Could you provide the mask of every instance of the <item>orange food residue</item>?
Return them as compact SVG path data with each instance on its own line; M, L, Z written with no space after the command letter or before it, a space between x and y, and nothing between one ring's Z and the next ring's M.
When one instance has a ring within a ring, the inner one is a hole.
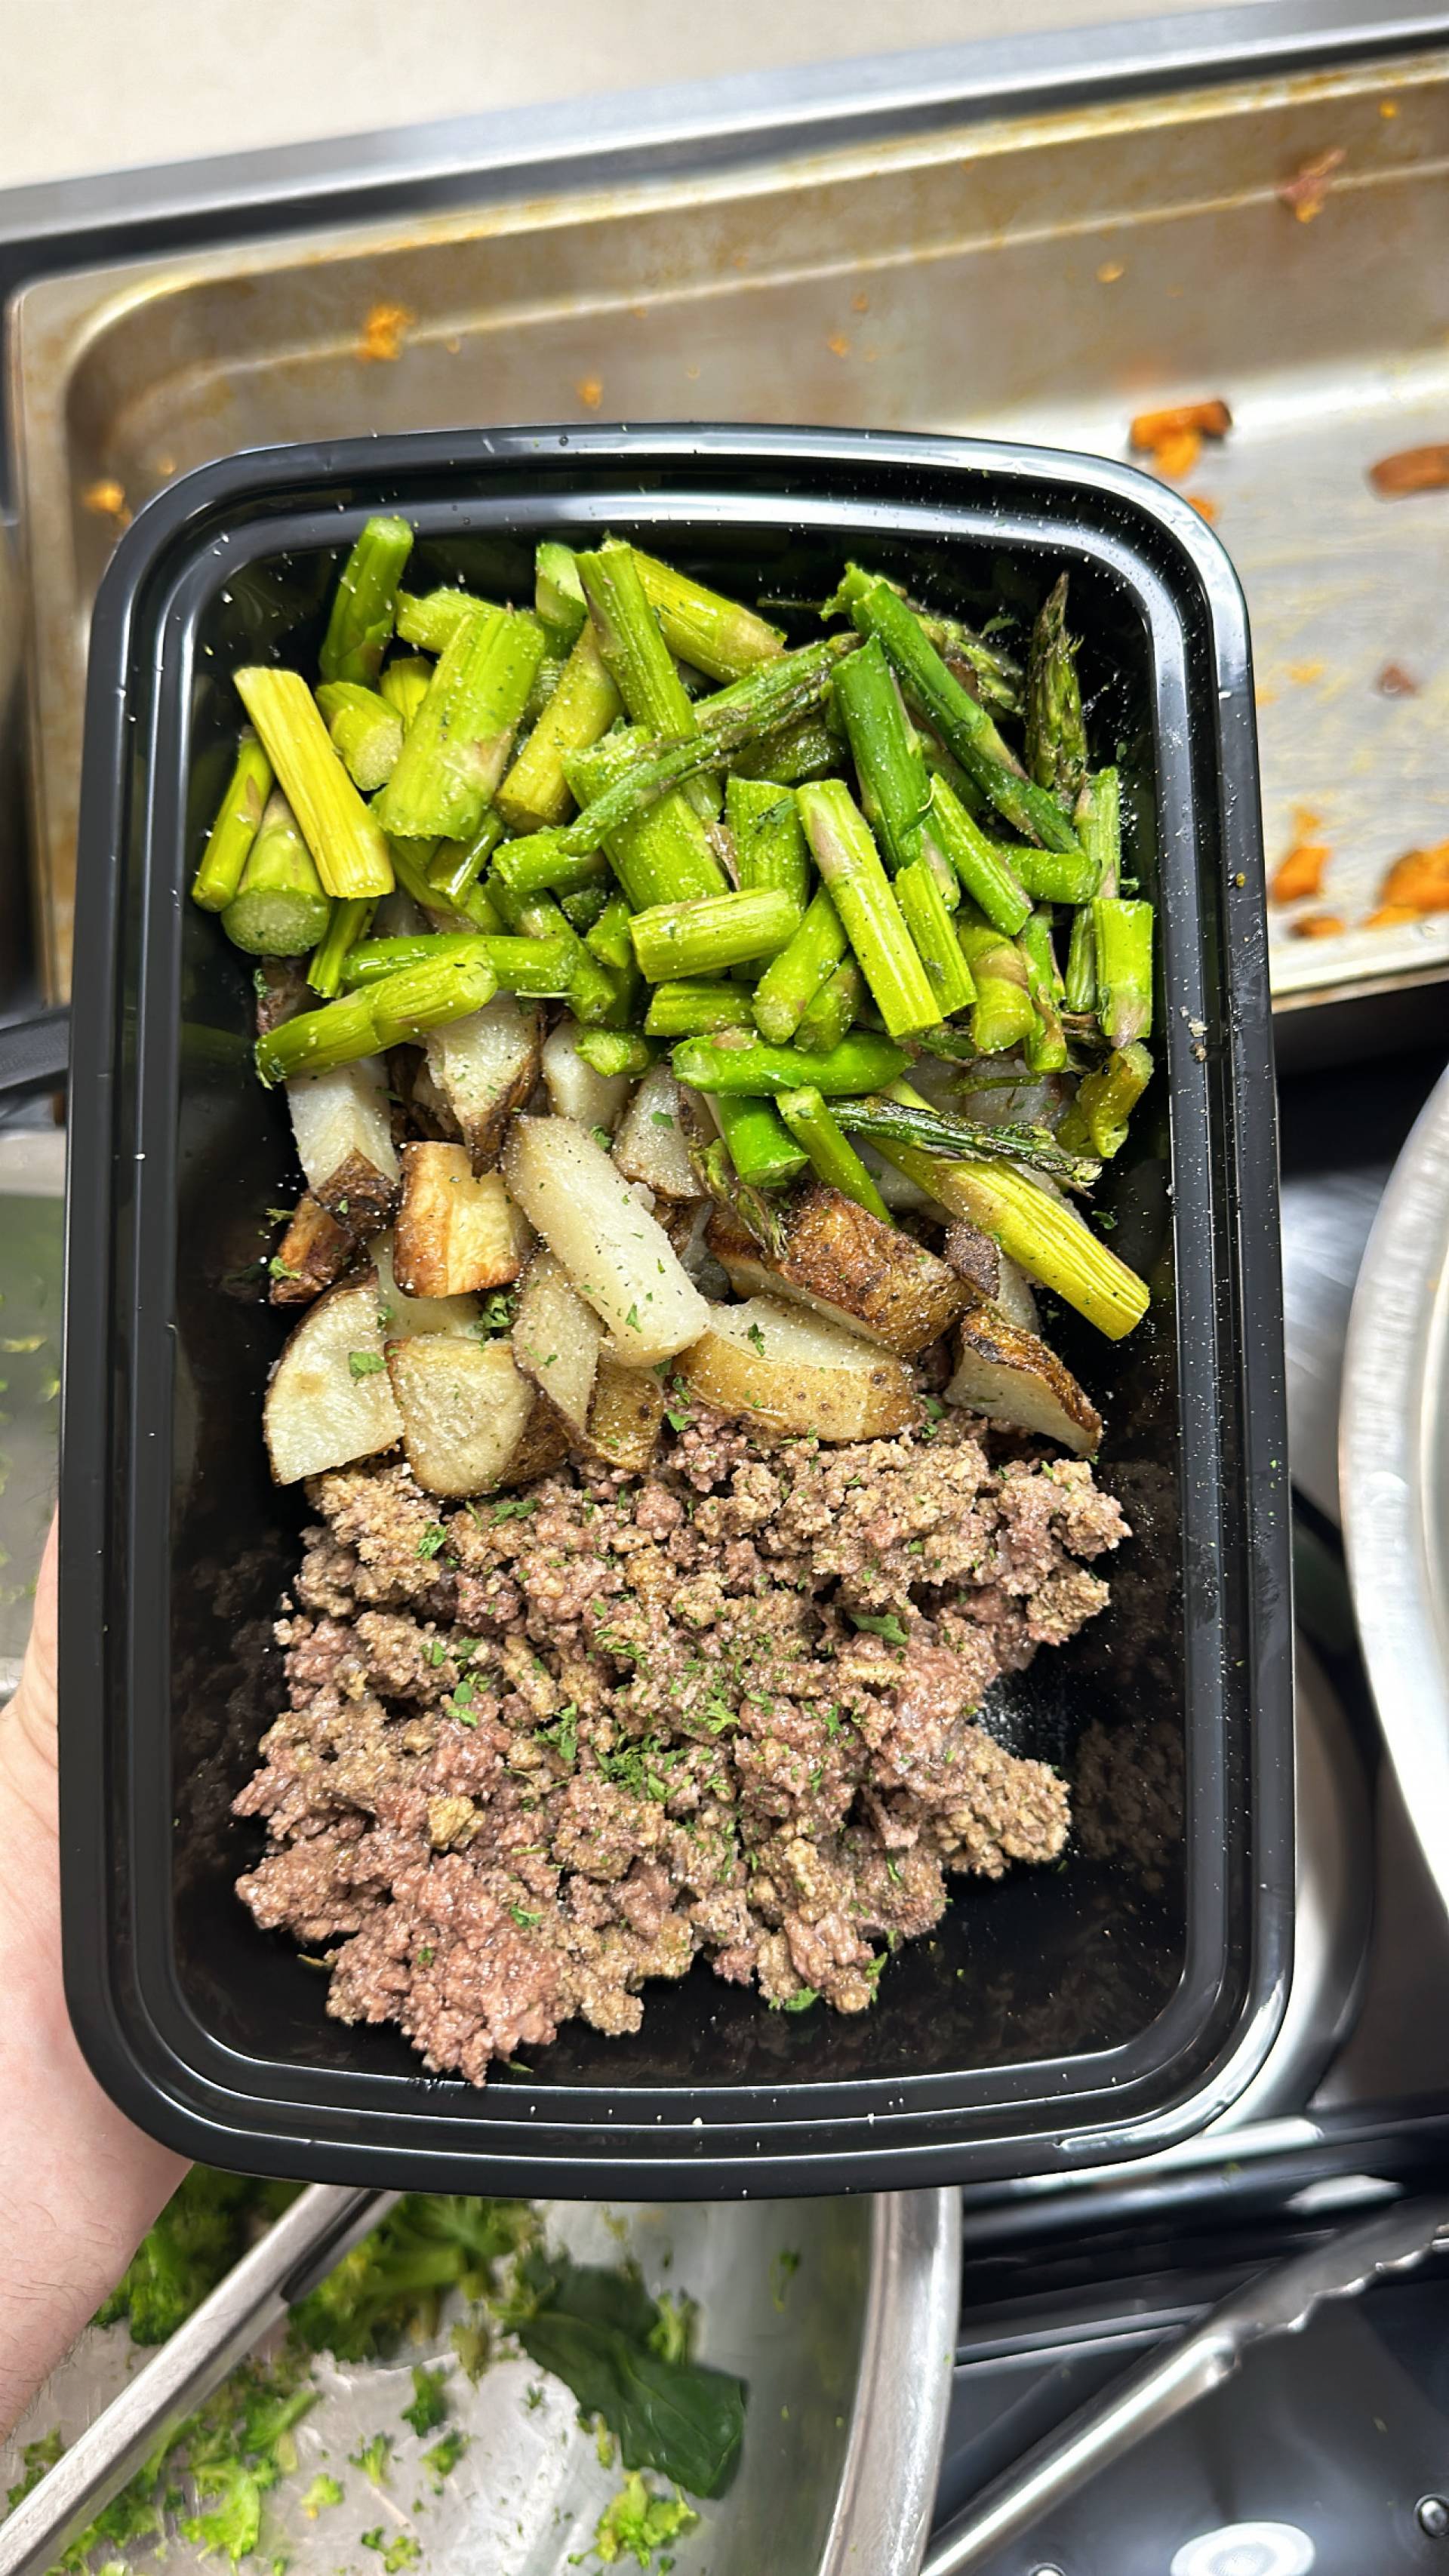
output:
M1365 919L1364 927L1381 928L1399 926L1421 920L1423 915L1413 904L1389 903L1380 906Z
M1184 495L1190 506L1210 525L1215 524L1219 515L1219 504L1205 494L1191 492Z
M97 515L116 517L123 525L129 524L131 514L127 505L124 487L119 481L112 478L101 478L84 487L81 494L82 504L86 510Z
M1287 678L1296 685L1309 685L1321 678L1327 665L1320 659L1286 665Z
M1346 157L1344 149L1334 147L1306 161L1293 176L1277 186L1275 193L1300 223L1312 222L1322 210L1333 179Z
M1417 913L1449 910L1449 839L1436 845L1409 851L1397 860L1386 875L1380 893L1381 907L1405 907Z
M1224 438L1233 425L1229 406L1218 397L1135 415L1129 427L1130 444L1136 452L1149 454L1158 473L1176 480L1188 475L1199 458L1203 437Z
M852 296L851 302L853 311L863 314L869 310L869 297L865 292L859 291Z
M1318 895L1321 891L1323 874L1331 854L1330 846L1314 839L1312 835L1317 828L1317 818L1300 810L1299 837L1273 873L1269 898L1276 904L1283 904Z
M379 302L370 308L364 322L361 336L356 345L356 356L366 362L395 362L400 356L407 330L416 316L408 309L398 304Z
M1382 668L1375 679L1374 686L1378 693L1391 698L1416 696L1419 692L1419 683L1400 665L1391 661Z
M1119 261L1109 260L1100 264L1095 271L1097 282L1105 285L1119 282L1125 273L1125 264Z
M1325 939L1342 933L1347 926L1342 916L1328 912L1322 912L1301 917L1292 926L1293 936L1306 939Z
M1397 497L1449 487L1449 443L1434 443L1396 452L1377 461L1368 468L1368 480L1380 497Z
M1399 108L1396 102L1389 100L1379 102L1378 112L1381 118L1388 119L1396 118L1399 113Z
M840 332L836 332L828 337L826 346L837 358L844 359L850 355L851 342L848 336Z
M576 382L575 391L577 398L585 408L596 412L600 407L603 399L603 386L601 378L590 376Z

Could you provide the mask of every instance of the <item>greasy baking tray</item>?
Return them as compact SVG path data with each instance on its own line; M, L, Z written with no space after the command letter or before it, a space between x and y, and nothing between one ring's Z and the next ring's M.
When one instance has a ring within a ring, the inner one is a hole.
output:
M39 880L52 986L68 976L83 657L89 608L122 514L201 461L275 440L537 419L742 419L988 433L1122 455L1131 413L1179 397L1226 396L1237 427L1192 473L1244 578L1254 619L1269 859L1291 846L1304 807L1333 853L1320 900L1274 917L1272 982L1280 1008L1437 978L1449 970L1449 913L1393 929L1362 929L1387 867L1404 849L1449 835L1449 495L1377 501L1363 471L1383 451L1449 434L1449 53L948 130L702 175L493 205L52 279L20 293L12 312L13 429L34 641L32 745ZM1307 161L1343 153L1320 214L1300 223L1274 191ZM1342 916L1341 935L1304 940L1292 925L1311 909ZM1386 696L1375 684L1390 663L1418 682L1416 696Z
M280 450L209 467L154 503L123 544L98 601L88 704L75 1008L62 1485L62 1788L67 1994L95 2069L137 2120L214 2163L421 2186L694 2196L885 2187L1119 2159L1199 2128L1240 2091L1270 2043L1286 1993L1293 1893L1285 1487L1274 1139L1250 679L1240 592L1218 543L1184 503L1132 472L1044 451L831 433L690 429L464 433ZM306 666L337 561L369 509L388 507L416 524L420 585L461 573L496 596L527 583L535 535L614 527L743 592L819 598L844 554L861 553L977 618L1008 581L1026 613L1069 565L1085 683L1124 772L1132 870L1159 901L1158 1100L1104 1186L1116 1245L1153 1285L1150 1317L1115 1347L1065 1316L1055 1328L1110 1419L1103 1469L1135 1524L1107 1617L991 1697L992 1723L1075 1779L1077 1828L1067 1865L962 1888L931 1940L902 1948L869 2015L777 2014L707 1971L650 1990L641 2031L619 2040L571 2022L532 2070L504 2070L483 2090L427 2076L397 2032L329 2021L323 1980L233 1896L258 1836L228 1815L282 1688L269 1622L295 1561L305 1502L269 1486L258 1423L266 1372L286 1329L254 1278L259 1225L296 1182L285 1104L251 1078L251 976L183 894L238 730L230 670L275 648Z

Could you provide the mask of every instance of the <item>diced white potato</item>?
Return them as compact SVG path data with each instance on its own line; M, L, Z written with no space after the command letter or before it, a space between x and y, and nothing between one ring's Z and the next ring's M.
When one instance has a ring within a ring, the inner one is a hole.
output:
M377 1275L370 1271L321 1295L294 1328L272 1373L264 1402L264 1430L274 1482L285 1486L388 1449L400 1439L403 1427L385 1366Z
M1100 1442L1102 1420L1069 1370L1039 1337L1012 1324L1000 1311L982 1307L965 1314L959 1328L957 1369L945 1390L946 1401L1055 1440L1082 1457L1092 1453Z
M565 1271L551 1253L541 1251L532 1259L519 1294L511 1335L515 1363L554 1407L574 1437L581 1438L587 1429L603 1334L597 1316L573 1288Z
M779 1249L767 1255L729 1210L716 1210L707 1239L738 1295L765 1294L803 1305L910 1360L947 1331L973 1293L953 1269L896 1226L886 1223L840 1192L816 1181L792 1196L779 1215Z
M586 1445L591 1455L632 1475L646 1472L654 1458L666 1405L665 1391L655 1371L626 1368L605 1355L600 1360L588 1424Z
M378 1279L378 1308L384 1334L389 1340L426 1334L476 1338L482 1318L477 1298L463 1295L448 1298L416 1297L405 1294L397 1285L394 1263L394 1237L390 1232L375 1238L368 1248Z
M277 1253L276 1266L269 1292L270 1302L281 1306L308 1304L341 1276L356 1255L356 1241L346 1222L333 1217L308 1191L298 1202Z
M400 1168L391 1132L386 1064L381 1057L371 1057L320 1073L299 1075L286 1085L297 1150L311 1194L332 1214L346 1220L351 1230L359 1233L386 1220L396 1202Z
M430 1492L454 1499L494 1489L506 1479L525 1440L537 1400L533 1388L515 1366L506 1338L464 1340L451 1335L421 1335L388 1344L387 1363L408 1462L418 1483Z
M409 1296L444 1297L490 1291L510 1284L521 1275L533 1240L525 1219L509 1199L500 1173L474 1174L466 1147L443 1142L407 1144L402 1151L403 1192L395 1230L394 1274Z
M668 1063L658 1062L644 1075L624 1116L614 1146L614 1163L629 1181L645 1184L660 1199L675 1201L697 1200L701 1186L693 1171L686 1148L680 1088Z
M1002 1253L1000 1260L995 1302L1009 1321L1028 1334L1036 1334L1039 1328L1039 1317L1035 1295L1029 1279L1014 1260Z
M565 1118L516 1118L505 1148L504 1169L509 1191L568 1274L575 1288L607 1326L617 1355L627 1366L650 1367L696 1340L709 1321L709 1308L684 1272L661 1225L640 1204L607 1153L583 1129Z
M841 1442L887 1437L917 1425L923 1417L907 1367L890 1353L809 1312L758 1296L743 1304L710 1309L707 1332L679 1359L678 1368L692 1394L722 1412L739 1415L764 1430Z
M428 1073L470 1153L475 1172L496 1164L508 1120L530 1098L539 1078L542 1021L536 1008L522 1006L513 995L501 993L481 1011L430 1032L425 1050Z
M599 1128L611 1133L630 1092L630 1076L604 1076L585 1061L576 1048L580 1031L571 1017L565 1016L557 1023L542 1046L542 1074L553 1109L558 1116L571 1119L588 1132Z

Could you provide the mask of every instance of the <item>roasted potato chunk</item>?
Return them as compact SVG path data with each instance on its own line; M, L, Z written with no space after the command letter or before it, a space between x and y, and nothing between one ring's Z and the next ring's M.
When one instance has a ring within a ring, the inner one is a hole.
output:
M708 1320L708 1308L682 1268L662 1228L641 1203L598 1142L571 1121L556 1117L515 1119L509 1136L503 1168L510 1192L564 1268L574 1286L610 1331L615 1353L627 1366L650 1367L696 1339Z
M517 1474L538 1401L532 1387L515 1366L507 1340L422 1335L388 1344L387 1365L407 1457L417 1482L431 1493L458 1499L495 1489Z
M970 1301L973 1291L952 1269L899 1229L884 1222L835 1189L811 1182L789 1201L783 1213L781 1250L767 1255L730 1212L716 1210L706 1240L742 1297L762 1293L803 1305L909 1360L944 1333Z
M551 1253L540 1252L532 1259L520 1291L511 1334L514 1362L553 1407L573 1437L581 1440L588 1426L603 1332L597 1316L573 1288L564 1270Z
M668 1064L663 1062L653 1065L640 1082L615 1139L613 1159L626 1179L646 1185L657 1198L674 1204L698 1199L701 1186L692 1168L686 1148L681 1090Z
M587 1429L586 1450L605 1464L636 1475L646 1473L655 1457L667 1399L655 1371L629 1369L607 1356L600 1360Z
M908 1370L899 1359L831 1322L769 1298L757 1297L744 1304L711 1309L708 1330L676 1363L691 1393L720 1411L740 1415L762 1430L839 1442L888 1437L918 1425L923 1416Z
M468 1149L475 1173L496 1165L509 1120L531 1097L540 1077L542 1021L538 1010L522 1006L511 994L501 993L482 1010L431 1032L426 1044L426 1067L432 1085Z
M311 1306L292 1331L270 1379L264 1403L264 1431L274 1482L288 1485L392 1447L402 1435L403 1425L385 1366L376 1271L370 1269L357 1278L328 1291Z
M277 1252L275 1270L269 1292L271 1304L286 1306L310 1303L339 1278L356 1252L356 1240L346 1224L336 1219L308 1192L299 1200Z
M532 1238L525 1220L512 1204L498 1172L474 1174L466 1147L442 1142L420 1142L403 1147L403 1188L395 1232L394 1269L397 1283L407 1295L437 1297L479 1293L513 1284L525 1267Z
M363 1235L386 1223L396 1204L401 1173L390 1126L386 1068L378 1056L292 1079L286 1089L298 1153L309 1189L318 1202L355 1234Z
M1091 1454L1101 1441L1101 1418L1072 1374L1040 1338L1009 1320L1001 1310L982 1306L964 1316L959 1328L957 1369L945 1389L946 1401L1055 1440L1081 1457Z

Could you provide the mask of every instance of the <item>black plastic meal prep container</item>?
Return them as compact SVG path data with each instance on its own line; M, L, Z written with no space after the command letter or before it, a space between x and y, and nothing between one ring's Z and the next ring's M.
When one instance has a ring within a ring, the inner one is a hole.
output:
M252 453L197 471L150 504L121 542L97 603L91 650L76 933L61 1576L62 1805L66 1983L74 2025L99 2079L140 2125L201 2159L251 2170L418 2187L652 2197L827 2191L1071 2170L1169 2145L1225 2109L1265 2056L1287 1995L1293 1899L1290 1636L1273 1092L1250 658L1243 601L1225 551L1183 500L1133 470L1087 457L970 441L751 428L597 428L393 437ZM1061 1865L952 1885L942 1925L891 1960L868 2015L780 2014L707 1970L646 1989L642 2030L620 2040L572 2022L528 2071L500 2070L483 2090L428 2074L397 2031L330 2020L323 1974L253 1922L232 1891L261 1837L229 1813L284 1689L270 1624L298 1557L305 1498L271 1488L260 1434L263 1387L288 1325L263 1299L269 1211L297 1190L285 1103L251 1076L252 968L184 896L239 730L233 669L273 655L311 671L335 571L369 512L391 509L415 524L414 587L455 579L494 597L530 596L535 539L616 531L747 597L818 602L853 555L968 616L1031 612L1065 567L1094 746L1118 752L1127 814L1126 866L1159 903L1156 1080L1100 1193L1118 1249L1152 1281L1150 1318L1117 1346L1060 1313L1047 1326L1108 1416L1100 1469L1137 1532L1113 1564L1111 1608L989 1700L986 1720L1016 1747L1062 1761L1074 1783L1074 1838Z

